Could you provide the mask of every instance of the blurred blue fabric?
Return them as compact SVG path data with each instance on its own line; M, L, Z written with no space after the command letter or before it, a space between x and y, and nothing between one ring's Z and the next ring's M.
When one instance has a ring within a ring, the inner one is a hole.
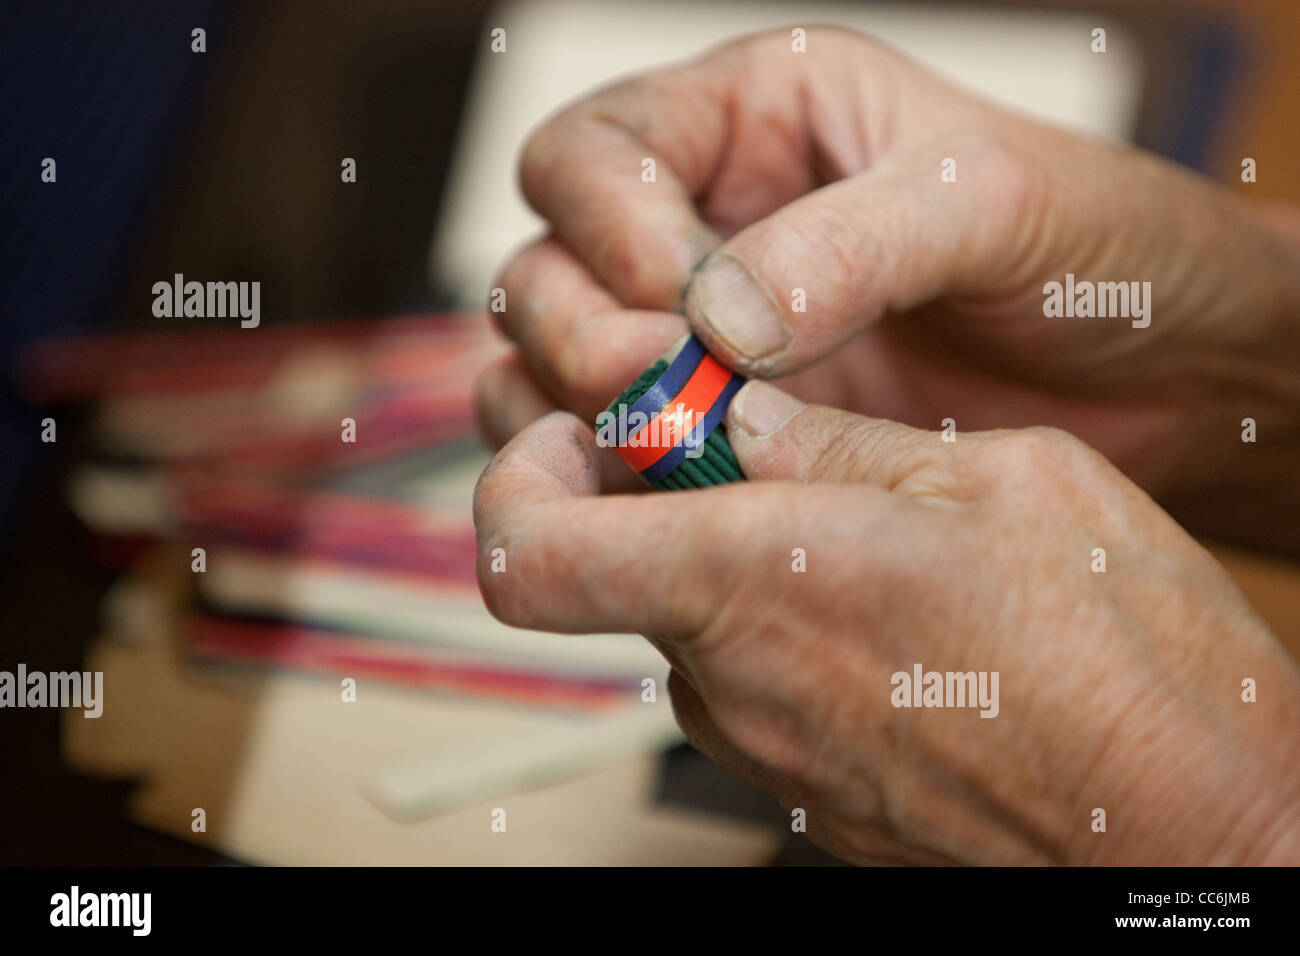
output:
M40 410L27 407L13 391L12 372L16 352L37 337L87 330L103 320L123 268L167 179L169 160L231 7L211 0L147 0L124 4L6 1L0 20L0 152L4 173L0 196L4 254L0 268L0 353L5 369L0 395L0 526L7 526L24 480L40 448ZM208 53L191 52L191 29L205 28ZM49 156L57 162L57 182L42 182L42 161Z

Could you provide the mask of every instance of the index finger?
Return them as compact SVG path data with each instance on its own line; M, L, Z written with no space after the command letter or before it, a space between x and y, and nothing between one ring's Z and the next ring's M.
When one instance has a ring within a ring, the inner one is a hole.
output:
M631 79L594 94L545 123L527 142L520 166L524 196L626 307L677 309L692 268L719 243L717 231L728 234L764 216L860 160L842 130L858 127L833 114L854 97L826 97L825 88L847 85L851 57L816 59L791 53L789 32L776 31L726 44L694 62ZM819 30L829 44L844 42L844 33ZM816 123L835 127L842 132L813 132ZM813 85L806 75L815 70L825 75Z

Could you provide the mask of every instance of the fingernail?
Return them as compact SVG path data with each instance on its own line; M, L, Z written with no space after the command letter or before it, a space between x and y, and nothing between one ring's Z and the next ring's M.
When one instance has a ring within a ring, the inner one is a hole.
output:
M755 280L737 261L726 255L720 254L709 258L694 277L690 287L691 303L698 316L729 346L741 355L754 360L761 359L783 350L793 337L793 331Z
M753 437L760 437L775 432L806 405L781 389L758 380L747 383L736 395L730 409L733 422Z

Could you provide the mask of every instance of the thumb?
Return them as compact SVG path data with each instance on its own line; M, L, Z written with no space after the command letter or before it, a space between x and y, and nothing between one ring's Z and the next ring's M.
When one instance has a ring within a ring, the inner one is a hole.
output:
M1026 186L1030 179L1012 154L993 144L939 143L885 169L872 169L813 191L740 231L700 263L685 293L685 312L711 353L740 373L765 379L790 374L826 356L886 314L904 312L946 293L985 295L998 292L1009 267L1022 259ZM940 175L947 149L961 153L962 181L945 183Z
M727 435L747 478L761 480L792 480L827 483L868 483L891 491L922 470L937 465L944 466L955 445L942 443L939 433L916 429L886 420L870 418L824 406L806 404L773 385L755 380L746 384L732 401L727 418Z

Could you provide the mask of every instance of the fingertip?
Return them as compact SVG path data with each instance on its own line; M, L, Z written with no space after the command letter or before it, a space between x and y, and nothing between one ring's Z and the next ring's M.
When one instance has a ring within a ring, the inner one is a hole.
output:
M477 482L474 499L476 523L483 522L489 524L503 512L559 498L595 494L599 488L599 470L594 432L573 414L557 410L547 413L514 436L491 460Z
M727 432L730 442L745 475L751 479L781 480L802 478L797 467L797 457L782 434L790 421L810 406L774 385L758 380L750 380L735 396L728 411Z
M556 410L545 415L522 433L521 453L527 465L535 471L540 481L551 480L559 484L571 495L595 494L599 489L596 439L593 429L575 415L566 411Z
M728 425L752 438L761 438L774 433L807 405L801 400L772 384L759 380L750 380L736 395L728 411Z

